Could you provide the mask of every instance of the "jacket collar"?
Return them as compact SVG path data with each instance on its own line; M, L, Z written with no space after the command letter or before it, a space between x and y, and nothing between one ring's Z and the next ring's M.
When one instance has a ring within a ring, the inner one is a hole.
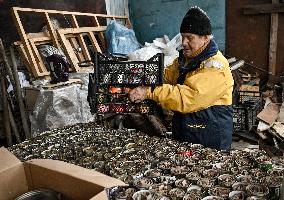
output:
M179 59L178 57L179 66L179 75L178 82L179 84L183 84L185 77L187 73L195 70L199 68L201 63L202 62L213 56L217 54L218 50L218 47L216 43L213 39L211 39L208 45L198 54L193 58L186 64L186 59L184 55L182 49L179 53Z

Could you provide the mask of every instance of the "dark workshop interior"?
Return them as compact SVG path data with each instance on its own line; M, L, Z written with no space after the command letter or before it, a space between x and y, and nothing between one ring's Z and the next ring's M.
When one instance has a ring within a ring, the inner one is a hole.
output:
M284 0L139 0L44 0L0 0L0 200L195 200L284 200L284 55Z

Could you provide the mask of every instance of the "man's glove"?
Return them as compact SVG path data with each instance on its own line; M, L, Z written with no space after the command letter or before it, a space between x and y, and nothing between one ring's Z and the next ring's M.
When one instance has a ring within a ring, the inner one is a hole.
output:
M129 97L130 101L135 103L139 103L146 99L147 95L147 91L148 87L144 86L140 86L138 87L137 87L133 89L129 92Z

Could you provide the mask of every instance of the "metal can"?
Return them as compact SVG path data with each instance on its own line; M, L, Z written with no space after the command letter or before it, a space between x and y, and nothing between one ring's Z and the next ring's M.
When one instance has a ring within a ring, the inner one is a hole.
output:
M220 186L229 187L230 187L235 183L235 179L233 175L227 174L223 174L219 176L218 177L218 182Z
M259 181L263 184L266 185L269 189L269 193L268 195L270 200L275 200L279 199L280 195L280 189L282 185L283 180L283 176L266 176L268 177L264 177Z
M132 113L130 112L135 112L135 105L133 104L126 104L126 112Z
M97 111L100 113L104 113L109 112L109 105L105 104L98 104L97 107Z
M151 112L150 111L150 107L148 105L142 104L140 105L139 105L137 110L138 110L139 113L143 113L143 114Z
M229 194L229 199L232 200L244 200L245 198L245 192L243 191L231 191Z
M208 192L210 195L215 196L219 196L225 199L227 199L229 197L230 189L225 187L215 186L211 188L210 188Z
M158 82L158 76L154 74L146 74L145 77L145 83L148 84L157 84Z
M103 94L98 94L97 97L97 103L102 104L108 102L107 99L107 95Z
M101 83L107 84L111 83L111 74L102 74L101 77Z
M267 197L269 193L269 188L267 186L255 184L249 184L246 188L246 190L248 194L248 195L253 196L265 198L267 198Z
M125 112L125 105L123 104L112 104L111 109L111 111L117 113L121 113Z
M122 84L127 82L125 79L125 75L123 74L117 74L117 75L112 77L112 82L115 84Z

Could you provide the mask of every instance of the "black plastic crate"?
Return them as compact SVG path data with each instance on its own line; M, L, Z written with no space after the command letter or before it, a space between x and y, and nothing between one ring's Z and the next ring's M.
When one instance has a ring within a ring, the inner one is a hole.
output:
M130 102L128 99L128 94L130 90L138 86L144 85L145 86L150 86L161 85L163 81L163 54L157 54L147 61L123 61L106 56L102 54L98 53L95 58L96 64L95 73L90 75L89 90L89 96L88 98L92 113L153 113L157 104L151 100L146 100L139 104Z
M234 133L245 131L250 131L253 126L255 125L257 117L257 114L261 111L263 106L263 102L261 92L249 91L239 91L238 94L238 99L236 105L233 105L233 119Z

